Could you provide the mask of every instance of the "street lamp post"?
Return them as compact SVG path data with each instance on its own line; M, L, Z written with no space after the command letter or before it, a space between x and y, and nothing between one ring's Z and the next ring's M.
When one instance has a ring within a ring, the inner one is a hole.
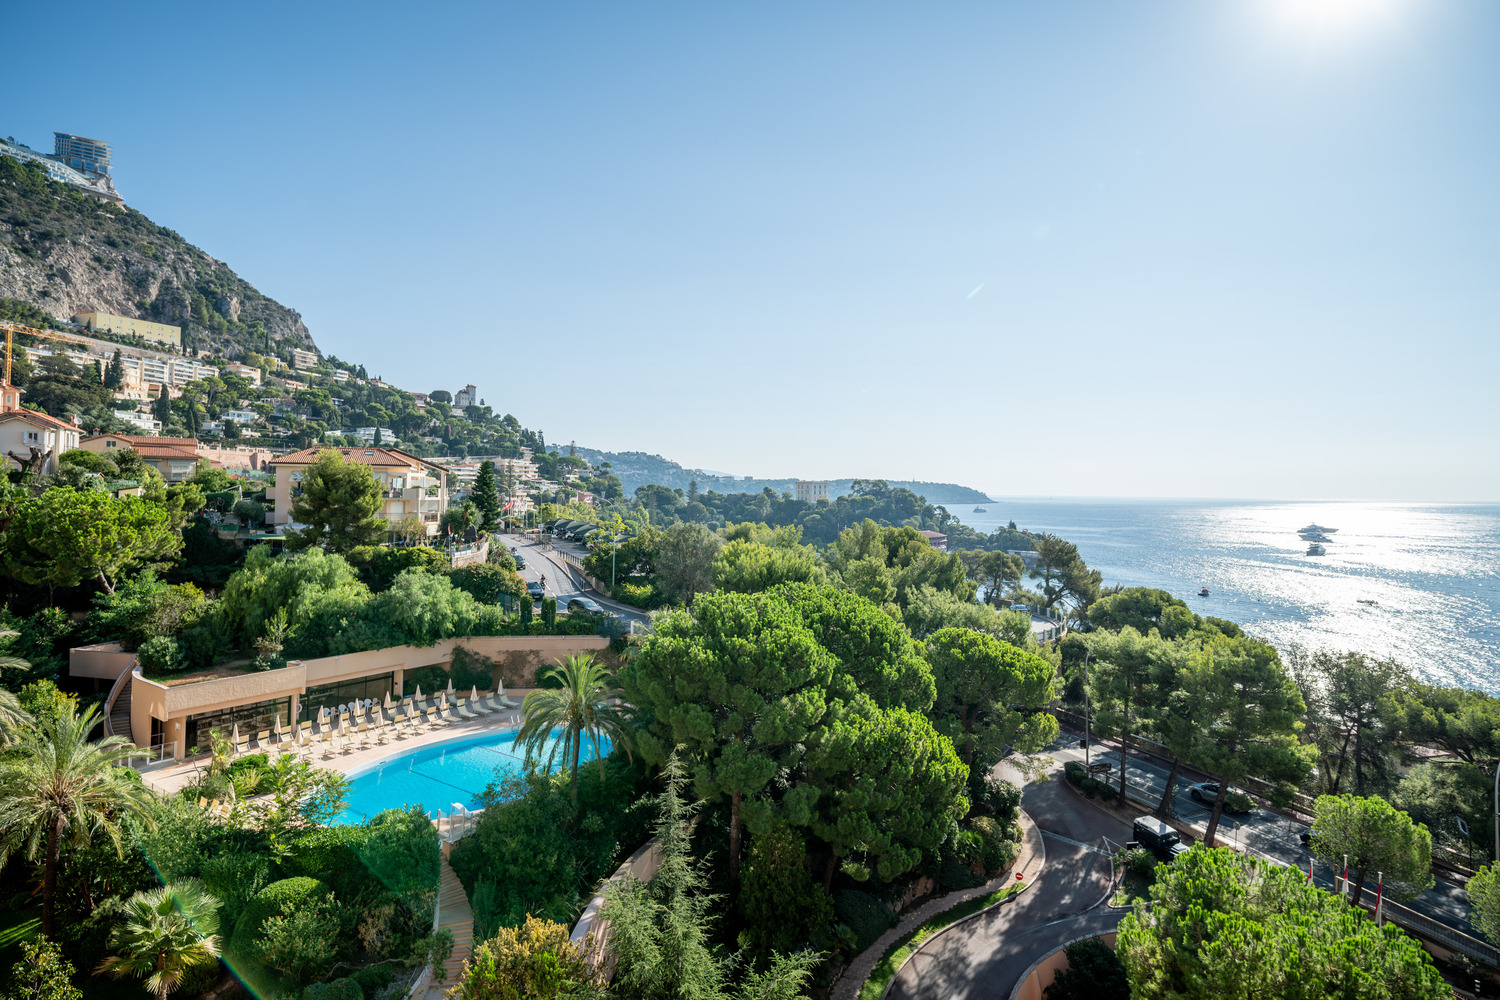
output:
M1495 783L1494 817L1495 831L1495 860L1500 863L1500 762L1497 761Z

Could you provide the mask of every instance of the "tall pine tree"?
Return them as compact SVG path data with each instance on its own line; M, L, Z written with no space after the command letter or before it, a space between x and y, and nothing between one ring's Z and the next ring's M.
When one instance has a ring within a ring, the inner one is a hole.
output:
M493 531L498 527L501 510L493 461L486 460L481 463L475 479L472 494L473 502L480 515L479 526L482 531Z

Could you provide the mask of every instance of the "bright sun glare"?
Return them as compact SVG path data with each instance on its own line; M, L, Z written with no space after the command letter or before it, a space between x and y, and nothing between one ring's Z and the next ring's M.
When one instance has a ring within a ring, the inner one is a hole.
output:
M1347 35L1389 23L1403 4L1403 0L1270 0L1270 5L1278 21L1288 29L1304 35L1329 38Z

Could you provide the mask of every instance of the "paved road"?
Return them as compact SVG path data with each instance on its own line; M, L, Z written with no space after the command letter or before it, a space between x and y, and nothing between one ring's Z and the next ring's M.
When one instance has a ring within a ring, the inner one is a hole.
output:
M533 536L499 535L499 540L508 547L512 547L525 558L527 567L518 571L523 580L543 582L546 595L557 598L560 613L564 613L569 599L579 596L589 597L610 611L639 622L648 621L647 615L640 610L616 603L589 589L571 573L561 557L561 551L567 551L575 558L582 559L581 547L556 543L551 551Z
M1218 833L1218 844L1236 846L1306 871L1312 861L1315 882L1331 891L1339 872L1317 862L1300 842L1299 835L1310 827L1269 810L1259 808L1247 815L1224 815ZM1417 912L1474 936L1481 936L1471 922L1472 912L1463 887L1440 879L1434 888L1406 905ZM1165 787L1168 770L1131 756L1126 773L1127 785L1153 804L1159 801ZM1188 782L1179 781L1174 790L1172 809L1176 817L1190 823L1206 823L1211 813L1211 803L1201 804L1192 799L1187 790ZM1050 749L1059 761L1084 761L1085 754L1075 737L1068 737ZM1090 749L1092 762L1106 761L1119 768L1119 752L1095 742ZM1115 770L1104 777L1117 787L1119 772Z
M1047 862L1034 885L1013 902L950 928L924 945L895 977L888 995L892 1000L1005 1000L1023 973L1036 961L1055 951L1064 941L1112 930L1126 911L1105 906L1112 868L1104 848L1116 848L1128 838L1128 825L1079 799L1064 783L1059 762L1048 781L1023 785L1023 806L1042 830ZM1001 774L1019 785L1019 774Z

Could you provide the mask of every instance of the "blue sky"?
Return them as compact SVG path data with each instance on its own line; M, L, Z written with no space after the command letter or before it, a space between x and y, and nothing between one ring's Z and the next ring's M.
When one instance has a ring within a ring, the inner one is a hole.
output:
M764 476L880 476L965 482L997 494L1500 499L1497 317L1500 313L1499 4L1454 0L1101 0L1056 4L573 4L26 5L10 13L1 133L47 148L54 128L112 142L117 183L129 203L228 263L264 292L302 313L320 347L414 391L477 383L485 400L561 442L656 452L691 466Z

